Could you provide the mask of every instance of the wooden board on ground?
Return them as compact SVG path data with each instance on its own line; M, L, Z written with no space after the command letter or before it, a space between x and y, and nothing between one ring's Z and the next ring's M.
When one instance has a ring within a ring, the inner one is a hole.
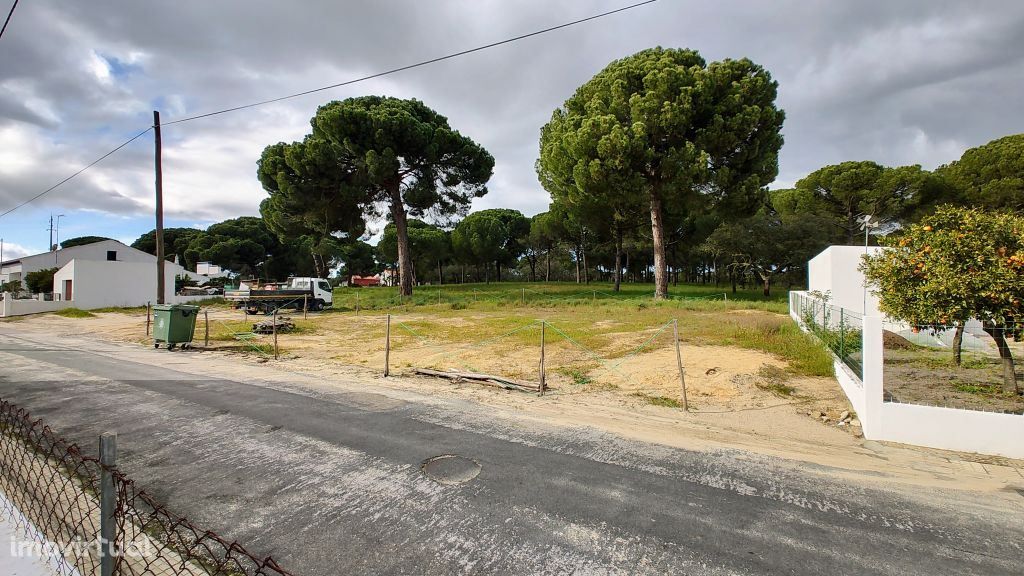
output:
M446 378L455 381L468 381L475 382L486 385L495 386L507 389L515 389L534 392L539 392L539 384L517 380L495 375L467 372L441 371L424 368L415 368L414 373L423 375Z

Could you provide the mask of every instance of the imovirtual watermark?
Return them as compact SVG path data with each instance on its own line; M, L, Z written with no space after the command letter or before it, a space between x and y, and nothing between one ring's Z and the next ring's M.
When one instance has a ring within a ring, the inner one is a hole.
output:
M99 558L107 540L100 537L91 540L83 539L75 539L63 544L46 540L26 539L18 539L12 535L10 541L10 558L60 558L71 559L89 556ZM139 541L120 546L116 542L111 545L111 553L114 557L137 558L152 558L158 556L158 551L151 539L142 537Z

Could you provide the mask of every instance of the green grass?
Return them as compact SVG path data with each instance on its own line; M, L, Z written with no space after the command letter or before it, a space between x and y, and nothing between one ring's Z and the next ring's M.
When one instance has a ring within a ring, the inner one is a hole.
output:
M68 318L90 318L96 316L92 312L75 308L66 308L53 313L56 315Z
M334 315L354 315L357 295L360 315L368 319L386 312L393 315L392 334L399 348L420 345L420 338L409 334L410 330L434 343L467 343L492 338L532 323L531 327L501 339L501 344L510 347L538 346L540 318L549 322L545 340L552 344L569 338L609 359L624 357L674 319L678 319L681 342L700 345L730 345L767 352L787 361L791 374L830 377L833 372L831 356L818 340L800 331L787 314L786 292L780 290L767 300L757 291L742 291L722 297L727 290L710 286L679 286L670 288L671 300L655 301L650 296L651 284L625 284L620 295L612 294L610 285L594 284L588 287L571 283L498 283L416 287L413 297L399 306L396 287L336 288L334 309L325 314L325 320ZM670 345L672 331L670 325L648 345L648 349ZM382 325L371 324L372 337L383 336ZM441 290L440 305L436 293Z
M657 396L649 395L641 392L637 392L630 395L639 398L649 404L657 406L673 408L682 408L682 403L679 401L673 398L662 396Z
M381 310L439 305L446 305L456 309L478 309L482 310L523 306L543 307L627 305L645 308L652 306L684 308L699 307L706 303L716 302L720 304L738 303L743 306L785 313L787 297L785 291L778 291L769 298L764 298L758 290L740 290L733 295L726 286L688 285L670 286L668 300L659 303L653 300L653 284L623 284L617 294L609 283L580 284L565 282L537 283L513 282L484 284L480 283L415 287L412 297L400 298L397 287L337 287L334 292L334 309L344 311L355 310L358 304L359 310Z

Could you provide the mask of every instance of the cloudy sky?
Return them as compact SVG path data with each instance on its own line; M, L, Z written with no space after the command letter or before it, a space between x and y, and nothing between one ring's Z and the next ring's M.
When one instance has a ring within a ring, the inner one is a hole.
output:
M651 46L694 48L710 60L747 56L768 68L780 84L779 104L787 111L780 174L774 187L788 186L817 167L841 161L868 159L891 165L920 164L928 169L958 158L963 150L1024 129L1021 88L1024 77L1024 2L1010 1L709 1L663 0L579 26L388 77L249 110L164 128L165 203L167 226L204 226L224 218L256 214L263 192L255 176L255 163L266 144L301 139L318 104L368 93L418 98L448 117L453 126L485 146L497 159L489 194L473 207L515 207L528 215L547 209L548 196L538 185L533 168L540 126L573 91L610 61ZM314 88L506 38L629 4L631 0L451 0L245 1L33 0L21 3L0 43L0 213L35 195L150 125L157 108L165 121ZM46 249L49 214L61 214L60 237L96 234L130 241L152 227L152 138L147 135L42 199L0 219L5 258Z

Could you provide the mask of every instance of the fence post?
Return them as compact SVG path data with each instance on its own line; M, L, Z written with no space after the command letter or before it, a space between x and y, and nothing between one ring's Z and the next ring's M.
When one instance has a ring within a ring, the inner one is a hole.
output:
M724 297L724 301L727 302L728 300L728 293L724 293L723 295Z
M304 295L303 298L303 319L307 319L308 318L307 314L308 308L308 295Z
M522 290L522 303L524 306L526 302L525 293L526 291L525 286Z
M273 312L273 321L272 328L273 334L274 352L274 356L275 360L279 359L278 339L277 334L277 308Z
M390 345L390 334L391 314L387 314L386 319L386 328L384 368L384 376L387 377L389 376L389 367Z
M546 386L545 354L545 331L546 323L543 319L541 323L540 350L539 373L539 395L543 396Z
M205 329L204 340L204 348L208 348L209 340L209 325L208 310L204 310Z
M864 398L863 404L864 414L857 413L862 423L865 438L878 438L881 431L881 412L883 405L884 397L883 365L884 359L883 328L882 318L877 316L864 316L862 322L862 378Z
M839 355L841 359L845 359L845 309L840 307L840 320L839 324L840 340L840 353Z
M685 378L681 355L679 340L678 321L677 319L673 319L673 330L677 364L681 384L682 392L683 407L684 411L688 411L688 403L686 389Z
M109 432L100 436L99 440L100 472L100 541L101 548L100 569L100 576L113 576L116 550L116 506L117 492L115 488L115 481L112 469L116 464L116 448L117 442L116 433Z
M442 303L442 290L440 289L438 289L438 305L441 305Z
M356 315L359 315L360 311L360 295L358 291L356 293Z
M146 322L146 336L149 337L151 330L151 303L147 301L147 308L146 306L147 311Z

